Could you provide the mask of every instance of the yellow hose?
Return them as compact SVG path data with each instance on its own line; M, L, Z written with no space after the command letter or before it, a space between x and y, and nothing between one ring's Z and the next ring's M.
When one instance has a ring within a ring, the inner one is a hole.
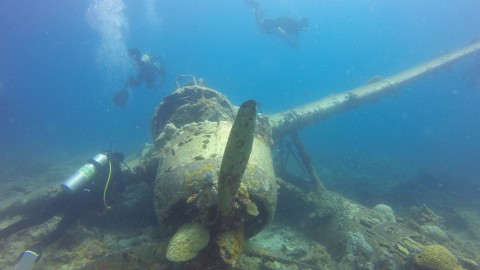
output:
M112 169L112 165L110 159L109 162L109 172L107 181L105 187L103 195L103 199L104 205L107 209L111 209L110 208L109 204L108 206L106 200L106 195L108 188L111 177Z

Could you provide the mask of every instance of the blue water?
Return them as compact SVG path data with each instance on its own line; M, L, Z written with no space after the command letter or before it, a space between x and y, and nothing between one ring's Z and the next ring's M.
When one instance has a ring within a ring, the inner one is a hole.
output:
M174 78L180 74L192 74L204 78L209 86L222 92L236 105L248 99L256 99L261 105L259 110L264 113L274 113L361 85L375 75L387 76L403 70L444 53L464 46L480 35L480 2L476 0L412 1L396 1L360 0L356 1L268 0L259 1L266 17L290 16L294 18L308 17L310 23L306 31L300 34L300 48L292 48L277 37L260 33L256 27L252 11L243 1L207 0L200 1L106 0L72 1L2 0L0 4L0 96L9 107L0 120L0 145L3 158L18 155L44 156L50 155L87 157L112 145L117 149L133 155L145 143L153 141L150 135L150 117L161 98L174 90ZM468 89L461 77L474 58L463 61L449 70L436 73L404 88L396 95L345 113L300 133L317 167L351 166L352 170L362 170L369 159L386 160L392 172L401 168L430 168L473 175L478 181L480 154L480 89ZM116 108L110 98L121 88L128 76L137 73L124 51L131 47L163 57L168 78L162 89L154 91L143 86L134 90L126 108Z

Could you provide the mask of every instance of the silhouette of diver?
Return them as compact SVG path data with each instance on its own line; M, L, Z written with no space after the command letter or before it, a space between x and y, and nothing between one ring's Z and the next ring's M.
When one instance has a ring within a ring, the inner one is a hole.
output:
M139 87L144 81L146 83L146 87L150 89L158 88L164 83L166 75L162 59L158 57L153 57L147 54L141 54L138 48L132 48L128 50L128 54L135 64L140 73L135 77L129 77L125 84L123 89L116 93L113 99L114 104L119 107L123 107L127 105L128 101L128 95L130 90L135 87ZM160 79L157 83L157 76Z
M252 8L254 12L257 26L262 33L269 34L274 34L286 42L289 46L294 47L299 47L298 40L300 32L306 30L308 23L308 19L305 17L299 20L294 19L287 17L279 17L275 19L265 19L263 12L259 7L259 3L253 0L245 0L246 4Z

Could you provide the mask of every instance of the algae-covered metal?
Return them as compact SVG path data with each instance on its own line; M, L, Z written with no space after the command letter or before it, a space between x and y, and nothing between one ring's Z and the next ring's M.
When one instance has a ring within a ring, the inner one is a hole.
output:
M256 116L256 103L253 99L241 104L233 125L227 142L222 160L219 176L219 186L218 200L217 204L220 215L224 216L228 216L231 211L231 207L235 196L240 186L241 180L246 168L252 149L255 132Z
M156 156L160 157L154 189L154 205L158 220L173 232L185 222L199 222L207 226L212 226L215 219L219 185L219 175L222 158L237 110L223 95L209 88L198 86L188 86L177 90L171 95L165 98L156 110L155 116L152 120L152 134L155 139ZM255 235L272 220L276 208L277 188L271 153L271 130L265 116L259 115L256 124L251 154L241 181L239 193L234 202L235 206L245 212L245 233L247 237ZM258 209L258 215L249 215L246 208L252 201Z
M201 223L212 231L218 248L225 253L240 254L244 231L247 237L257 234L272 219L277 201L277 181L274 173L271 153L272 127L276 139L346 110L374 101L406 84L480 50L479 42L384 79L379 79L364 86L267 117L260 115L256 124L251 154L235 155L226 159L233 164L242 164L235 176L229 175L237 169L221 162L237 109L221 94L211 89L198 85L182 87L166 97L156 110L152 123L152 134L155 141L155 155L159 160L154 189L155 195L154 204L158 220L173 232L186 223ZM336 257L347 256L345 251L360 250L366 258L374 258L382 254L392 255L384 260L390 265L403 264L407 258L430 241L394 222L380 219L369 209L328 192L321 192L322 196L311 198L299 190L298 197L301 204L314 206L310 212L304 211L312 225L309 231L318 232L322 241ZM239 225L229 230L218 230L217 205L223 215L243 222L227 224ZM200 252L196 263L203 264L202 259L210 259L210 254ZM283 188L289 197L288 204L294 203L293 189ZM229 264L238 256L222 256L223 261ZM231 180L240 175L245 170L240 182ZM394 239L390 232L396 233ZM224 166L227 173L222 172ZM239 220L237 215L243 215Z

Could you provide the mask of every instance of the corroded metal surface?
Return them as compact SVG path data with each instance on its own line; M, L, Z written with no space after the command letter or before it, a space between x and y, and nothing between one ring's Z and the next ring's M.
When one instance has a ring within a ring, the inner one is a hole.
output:
M218 210L222 216L228 216L235 196L240 186L241 179L247 167L248 162L252 149L255 132L256 116L256 105L255 101L251 100L242 104L238 112L231 130L228 139L223 156L219 174L218 195Z
M357 88L338 94L332 95L322 99L281 112L269 116L269 117L275 138L282 137L292 132L317 123L337 114L365 104L377 101L381 97L387 96L406 84L410 83L449 65L453 64L466 57L480 51L480 42L478 42L436 58L404 71L383 79L379 78L372 82Z
M166 125L172 122L175 126L180 127L189 123L209 121L233 121L235 114L235 108L226 97L222 94L209 88L201 86L188 86L178 89L171 94L163 98L162 102L157 107L151 121L151 131L153 139L156 140L160 133L164 131Z
M154 204L159 222L173 231L186 221L197 221L209 226L216 211L220 167L226 144L233 122L234 108L230 108L216 91L206 88L195 89L189 88L176 90L175 97L184 100L184 96L177 94L186 92L197 93L202 90L205 95L200 95L170 112L169 116L165 116L170 120L151 120L157 123L167 123L159 132L155 142L155 153L160 158L154 188L155 197ZM259 212L258 216L251 216L246 214L245 229L247 237L254 235L258 232L272 220L276 206L277 189L271 153L271 130L265 117L260 117L256 125L251 154L241 181L244 190L243 195L236 199L235 206L246 212L246 206L252 201L257 207ZM207 119L184 112L195 110L197 101L206 104L221 103L216 105L211 105L209 109L218 111L209 113ZM156 112L167 110L161 107L179 103L168 97L169 103L162 102Z

